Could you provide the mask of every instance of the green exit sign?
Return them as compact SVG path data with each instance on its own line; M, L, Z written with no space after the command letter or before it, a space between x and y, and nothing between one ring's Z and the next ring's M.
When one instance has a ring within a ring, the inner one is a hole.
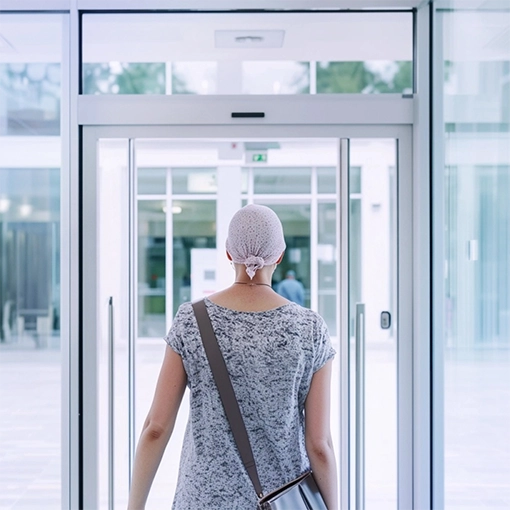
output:
M253 153L252 156L252 162L261 163L266 163L267 161L267 153Z

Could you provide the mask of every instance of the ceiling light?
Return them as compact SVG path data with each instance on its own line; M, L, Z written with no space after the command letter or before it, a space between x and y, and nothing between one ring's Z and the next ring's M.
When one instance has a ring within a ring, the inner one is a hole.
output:
M260 36L256 36L249 35L245 36L239 36L235 37L235 42L241 44L253 44L255 43L259 44L263 42L264 38Z
M172 206L172 213L174 214L178 214L182 213L182 208L179 206Z
M33 208L31 204L22 204L19 209L20 216L24 217L28 217L32 212Z
M4 213L8 211L10 207L10 200L7 198L0 198L0 213Z
M215 47L218 48L266 48L279 48L283 46L285 30L215 30Z

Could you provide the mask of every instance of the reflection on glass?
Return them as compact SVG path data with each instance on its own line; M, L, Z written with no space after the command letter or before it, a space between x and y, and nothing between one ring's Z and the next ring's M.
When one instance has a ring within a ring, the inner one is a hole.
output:
M32 508L42 503L48 508L61 508L61 395L60 218L60 182L61 150L58 137L60 133L62 34L63 15L15 14L2 11L0 15L0 455L0 506L7 508ZM65 334L61 342L68 342Z
M143 337L162 337L166 334L165 311L166 269L165 263L166 249L166 202L158 200L138 200L138 207L138 336Z
M262 168L252 168L254 192L258 194L293 193L311 193L311 168L274 168L264 167Z
M217 189L217 185L216 168L172 168L172 190L175 195L184 194L203 194L216 193Z
M474 508L487 507L496 510L507 508L510 495L510 377L510 250L508 242L510 219L510 46L507 41L510 28L510 5L502 1L500 11L452 9L438 13L437 23L442 29L444 83L442 104L445 142L443 166L445 202L444 224L434 227L444 234L445 251L443 338L436 338L438 350L444 350L444 478L445 510L465 509L467 502Z

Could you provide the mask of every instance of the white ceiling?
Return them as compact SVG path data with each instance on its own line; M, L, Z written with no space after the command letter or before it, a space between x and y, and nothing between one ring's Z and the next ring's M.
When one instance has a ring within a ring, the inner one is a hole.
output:
M410 13L343 13L334 15L328 14L205 14L196 13L192 14L108 14L85 15L83 19L83 62L105 62L110 61L133 62L250 60L285 60L298 61L321 60L410 60L412 56L412 18ZM62 36L59 15L13 15L3 16L0 26L0 34L8 44L0 47L0 60L6 62L59 61ZM216 48L215 43L216 32L222 30L250 31L284 30L284 41L280 48Z
M282 61L410 60L412 56L412 26L410 13L346 13L332 14L316 13L294 14L204 14L92 14L84 16L84 62L122 61L126 62L201 61L237 60ZM509 8L506 12L444 12L444 58L451 60L506 60L510 59L510 0L506 0ZM63 14L5 14L0 17L0 62L57 62L61 60L62 50L67 50L62 27ZM218 30L233 30L251 32L276 30L284 32L282 47L259 48L255 47L219 48L215 47L215 38Z
M89 15L84 17L84 62L95 62L108 60L137 62L152 61L283 60L298 61L321 60L325 61L362 60L410 60L412 56L412 17L410 13L397 13L283 14L250 14L147 14L135 16L129 15ZM284 40L281 47L265 48L261 47L219 48L215 47L215 33L226 30L243 31L284 31Z

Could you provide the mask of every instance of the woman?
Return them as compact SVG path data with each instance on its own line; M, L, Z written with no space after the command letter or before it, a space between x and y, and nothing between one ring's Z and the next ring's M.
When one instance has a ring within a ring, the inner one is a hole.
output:
M204 300L231 379L248 432L258 471L265 494L294 479L311 468L329 510L337 510L336 466L330 432L330 384L332 359L334 354L324 321L319 315L285 299L271 289L272 274L283 257L285 246L281 222L273 211L265 206L248 205L236 213L231 221L226 244L227 256L235 267L235 281L230 287ZM180 306L166 340L168 344L152 405L144 425L136 453L128 510L143 510L155 474L171 434L186 385L190 388L190 414L183 444L177 488L173 506L173 510L255 510L258 499L240 458L209 367L191 304L187 303Z

